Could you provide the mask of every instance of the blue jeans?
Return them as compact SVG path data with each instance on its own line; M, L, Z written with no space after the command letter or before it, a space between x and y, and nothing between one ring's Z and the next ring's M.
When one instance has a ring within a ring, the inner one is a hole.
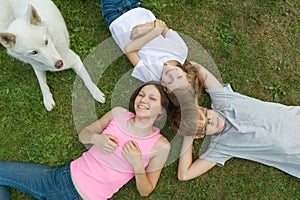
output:
M36 164L16 162L0 162L0 200L9 200L10 196L9 187L14 188L23 192L37 199L58 200L81 200L81 199L74 186L72 182L70 171L70 164L57 168Z
M141 7L142 7L142 0L100 0L100 4L102 12L102 16L103 16L108 26L116 19L126 12L134 8Z

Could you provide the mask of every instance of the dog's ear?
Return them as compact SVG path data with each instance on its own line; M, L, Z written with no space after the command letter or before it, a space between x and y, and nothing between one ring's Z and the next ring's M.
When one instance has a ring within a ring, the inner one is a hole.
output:
M16 41L16 36L12 34L8 33L0 33L0 43L5 47L11 49L13 49L15 45Z
M27 17L30 23L30 24L35 25L42 25L42 21L37 11L33 6L29 4L28 7L27 13Z

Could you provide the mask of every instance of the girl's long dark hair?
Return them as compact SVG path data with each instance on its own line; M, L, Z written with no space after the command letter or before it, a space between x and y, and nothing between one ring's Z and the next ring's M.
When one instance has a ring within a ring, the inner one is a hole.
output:
M199 115L196 97L193 89L186 88L184 89L180 89L174 90L170 100L170 104L168 110L168 115L170 119L171 125L171 127L177 134L185 136L189 136L196 135L198 126Z

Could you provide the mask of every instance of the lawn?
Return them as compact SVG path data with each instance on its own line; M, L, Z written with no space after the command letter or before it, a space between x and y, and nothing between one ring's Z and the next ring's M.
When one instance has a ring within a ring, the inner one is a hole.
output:
M106 94L107 100L105 104L96 103L85 90L73 71L69 70L58 73L48 73L48 82L57 105L50 113L45 109L42 100L42 95L35 75L31 67L7 55L4 48L0 46L0 161L23 161L58 166L77 158L86 149L77 139L78 130L106 112L116 105L126 105L128 96L131 91L127 86L138 83L128 75L132 67L126 58L117 48L110 37L110 33L102 17L98 1L94 0L86 1L54 0L64 16L70 35L72 49L81 56L94 80L98 83L98 87ZM298 0L279 1L259 0L232 1L178 0L169 1L165 0L153 1L146 0L143 5L151 10L159 18L164 20L170 28L177 30L186 40L190 49L189 58L199 62L211 69L225 83L230 83L235 91L263 100L278 102L289 105L300 105L300 5ZM177 177L177 150L180 144L180 138L176 137L166 124L162 131L172 142L172 154L155 190L149 197L143 199L258 199L296 199L300 197L300 180L273 168L246 160L232 159L222 168L216 167L199 178L186 182L178 182ZM137 193L133 179L111 199L142 199ZM14 189L12 199L17 200L32 199ZM195 141L195 159L202 141ZM208 104L205 95L201 103Z

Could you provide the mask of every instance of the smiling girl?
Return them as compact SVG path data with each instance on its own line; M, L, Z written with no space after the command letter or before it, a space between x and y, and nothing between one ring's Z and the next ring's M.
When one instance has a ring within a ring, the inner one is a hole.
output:
M84 144L92 144L93 146L81 156L67 165L57 168L36 164L17 162L0 162L0 196L2 200L10 200L9 187L20 190L32 196L37 199L66 200L75 200L80 199L99 200L111 198L121 187L135 176L136 188L141 196L147 196L155 189L163 167L168 157L170 149L170 145L167 139L160 134L160 130L153 126L154 122L165 116L165 110L168 106L169 101L161 86L153 82L143 85L137 89L131 98L131 103L133 104L134 112L130 112L124 108L120 107L114 108L99 119L86 127L79 133L79 140Z

